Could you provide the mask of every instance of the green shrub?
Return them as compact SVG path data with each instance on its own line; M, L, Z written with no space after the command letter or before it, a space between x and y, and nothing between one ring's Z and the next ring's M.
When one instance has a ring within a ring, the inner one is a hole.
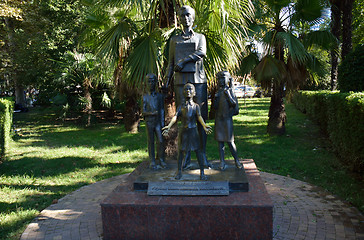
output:
M338 76L338 83L340 91L345 92L353 91L358 92L364 91L364 45L360 45L355 48L355 50L348 54L342 62L339 67Z
M343 161L353 170L360 172L364 172L364 92L356 93L345 93L325 91L302 91L294 94L292 101L299 110L309 115L311 119L318 123L323 131L327 134L335 150Z
M11 129L12 125L13 115L14 102L10 99L0 98L0 157L2 158L5 156L8 145L11 139Z

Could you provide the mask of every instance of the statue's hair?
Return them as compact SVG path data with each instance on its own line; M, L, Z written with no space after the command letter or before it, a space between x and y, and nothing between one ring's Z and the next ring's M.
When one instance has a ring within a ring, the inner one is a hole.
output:
M147 80L151 78L155 79L156 82L158 78L157 77L154 73L148 73L145 78L147 79Z
M187 5L183 5L180 9L179 8L178 15L181 16L183 10L190 10L194 20L195 18L195 10L191 7Z
M229 77L230 79L231 77L231 76L229 72L225 70L223 71L221 71L216 74L217 79L218 78L223 77L226 73Z
M221 71L216 74L216 77L219 79L225 75L225 74L229 76L229 80L228 84L230 88L232 87L233 83L233 79L231 75L228 71L224 70L225 71Z

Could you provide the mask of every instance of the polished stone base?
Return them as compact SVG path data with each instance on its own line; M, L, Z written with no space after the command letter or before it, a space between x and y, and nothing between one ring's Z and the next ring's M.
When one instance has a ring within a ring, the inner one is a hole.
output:
M179 180L175 180L175 176L177 167L177 163L167 163L167 167L165 169L153 170L149 168L143 169L140 174L134 182L134 190L139 191L147 191L150 182L156 183L171 182L169 183L178 182L185 182L187 183L200 182L200 171L197 164L195 162L191 169L183 170L182 178ZM218 169L219 161L212 161L213 168L203 170L208 178L207 182L228 182L228 187L230 192L238 191L242 191L246 192L249 191L249 184L246 175L245 170L236 168L233 160L226 160L226 167L223 171Z
M101 204L104 239L272 239L273 222L273 204L260 177L253 160L244 160L244 167L249 183L249 192L234 192L227 196L148 196L146 192L133 191L133 184L144 167L148 167L146 163L140 165L130 176L128 182L119 185Z

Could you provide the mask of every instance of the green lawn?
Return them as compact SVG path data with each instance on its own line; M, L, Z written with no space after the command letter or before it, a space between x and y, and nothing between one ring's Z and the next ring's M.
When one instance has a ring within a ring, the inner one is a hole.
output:
M58 199L82 186L116 175L130 172L142 161L147 159L147 147L145 129L142 123L139 134L127 134L121 124L103 123L91 128L85 128L72 124L66 124L55 120L56 116L52 111L37 109L27 113L15 114L14 124L21 129L19 136L14 138L7 160L0 165L0 239L18 239L28 223L43 209L50 205L54 199ZM288 176L315 184L324 188L352 203L363 211L364 207L364 198L363 181L348 173L331 151L329 143L321 134L317 126L299 112L289 103L286 107L288 118L286 135L281 137L269 137L266 133L267 116L269 105L269 98L249 99L240 101L240 115L234 117L235 125L235 140L240 158L253 158L260 170ZM209 159L218 159L217 143L213 139L213 133L208 139L208 147L207 152ZM208 121L209 125L213 126L213 121Z

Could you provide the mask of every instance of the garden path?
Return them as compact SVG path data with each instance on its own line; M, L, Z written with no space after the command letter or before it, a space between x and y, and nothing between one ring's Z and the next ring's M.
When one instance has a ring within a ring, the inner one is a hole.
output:
M305 239L309 240L314 239L351 239L364 240L364 216L354 207L342 201L328 192L322 189L307 183L287 177L263 172L260 172L261 176L274 203L274 218L273 223L274 229L273 234L275 240L286 239ZM42 213L31 222L21 236L21 240L60 239L89 239L93 240L102 238L101 208L99 204L121 181L125 181L128 175L126 174L101 181L81 188L64 197L41 212Z

